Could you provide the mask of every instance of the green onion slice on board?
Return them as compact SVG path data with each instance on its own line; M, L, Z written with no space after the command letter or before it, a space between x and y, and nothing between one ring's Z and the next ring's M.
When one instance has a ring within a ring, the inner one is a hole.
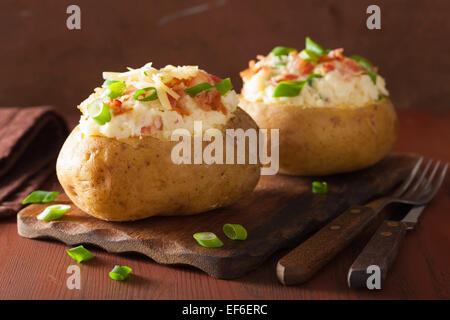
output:
M242 225L238 224L225 224L223 227L223 231L226 236L232 240L245 240L247 237L247 232L245 228Z
M210 232L198 232L200 233L195 233L193 236L196 241L202 246L210 248L219 247L223 246L223 243L214 233Z
M70 249L66 250L66 251L70 257L71 257L79 263L90 259L94 257L94 256L90 251L86 249L81 245L80 246Z
M281 81L274 90L273 97L294 97L299 95L305 83L305 81Z
M132 271L132 269L131 268L127 266L123 266L115 265L113 269L109 272L109 277L115 280L117 280L122 281L126 279Z
M110 111L107 105L101 100L95 100L89 105L88 110L89 116L98 124L102 126L103 125L110 121L111 121L111 116Z
M350 57L350 58L356 61L360 67L366 70L367 74L370 78L375 85L376 83L377 73L375 69L373 68L373 64L368 60L360 56L354 55Z
M56 204L58 205L52 205L45 208L37 217L38 220L49 221L57 220L61 218L71 207L70 205Z
M134 97L135 100L142 101L152 101L157 99L158 97L157 91L155 87L146 87L135 92Z
M104 94L109 97L109 98L114 99L121 96L125 90L126 89L126 85L124 81L114 80L107 80L103 83L102 87L104 88Z
M327 194L328 191L327 184L326 182L313 181L315 182L312 182L312 192L315 194Z
M22 204L37 203L48 203L53 201L59 194L59 192L36 190L29 194L22 202Z

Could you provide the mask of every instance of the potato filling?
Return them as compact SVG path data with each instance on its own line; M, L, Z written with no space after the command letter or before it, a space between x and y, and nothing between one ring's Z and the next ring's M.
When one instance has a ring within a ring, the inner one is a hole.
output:
M236 108L238 103L238 98L228 79L222 79L199 69L197 66L175 66L169 65L160 69L153 68L151 62L138 69L130 69L124 73L104 72L102 77L106 80L101 87L95 88L93 93L77 107L83 112L80 121L80 128L86 135L97 135L120 139L132 137L152 136L161 139L169 140L174 129L183 128L193 133L194 121L202 121L202 126L204 130L211 128L219 128L228 122Z
M293 48L276 47L267 56L257 55L258 62L251 60L247 69L240 73L244 83L241 97L250 102L256 102L270 104L289 104L307 107L348 106L364 106L371 102L378 101L389 94L385 86L385 80L377 74L377 68L372 66L370 62L363 58L358 56L347 57L343 55L343 49L326 50L307 37L305 50L299 51Z

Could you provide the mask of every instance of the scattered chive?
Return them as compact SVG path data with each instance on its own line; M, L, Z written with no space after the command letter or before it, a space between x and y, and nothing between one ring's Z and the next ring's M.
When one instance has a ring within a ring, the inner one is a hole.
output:
M195 233L193 236L196 241L202 246L210 248L220 247L223 246L223 243L214 233L210 232L198 232L200 233Z
M132 271L132 269L131 268L127 266L123 266L115 265L113 269L109 272L109 277L115 280L117 280L122 281L126 279Z
M305 42L305 46L306 50L310 51L314 53L319 56L327 53L327 49L326 51L322 46L315 42L309 37L306 37Z
M306 81L310 87L313 87L313 79L316 78L322 78L323 76L319 74L315 74L313 73L307 76Z
M22 204L37 203L48 203L53 201L59 194L59 192L36 190L29 194L22 202Z
M111 120L111 116L110 111L107 105L101 100L95 100L89 105L88 110L89 115L93 118L96 123L102 126Z
M52 205L45 208L37 217L38 220L51 221L60 219L71 207L70 205L56 204L58 205Z
M222 94L220 95L224 95L228 92L233 89L233 86L229 77L225 79L220 81L212 85L206 82L201 83L188 88L184 89L184 92L193 97L204 91L207 91L213 88L217 90Z
M245 240L247 237L247 232L245 228L242 225L238 224L225 224L223 227L223 231L226 236L232 240Z
M271 52L276 56L281 57L279 56L289 55L290 52L293 52L298 51L294 48L290 48L281 46L276 46Z
M114 99L122 95L126 88L126 85L124 81L114 80L107 80L103 83L102 87L104 88L104 94L109 97L109 98Z
M155 87L146 87L135 92L134 97L135 100L142 101L152 101L157 99L158 97L157 91ZM150 91L152 92L148 93L146 93Z
M319 59L319 55L317 55L314 51L306 49L305 49L301 51L299 55L302 59L307 61L314 62L318 60Z
M305 81L281 81L274 90L273 97L294 97L299 95L305 83Z
M328 191L327 184L326 182L313 181L315 182L312 182L312 192L315 194L327 194Z
M225 79L220 81L215 84L214 87L222 94L220 95L224 95L228 92L233 89L233 86L229 77Z
M86 249L81 245L80 246L66 250L66 251L70 257L71 257L79 263L90 259L94 257L94 256L90 251Z
M375 85L376 83L377 73L375 69L373 68L373 64L368 60L360 56L354 55L350 57L350 58L356 61L360 67L366 70L367 74L370 78Z
M191 96L191 97L195 97L195 96L203 91L213 88L214 87L210 84L206 82L205 82L198 84L188 88L184 89L184 92Z
M381 101L383 99L383 95L381 94L379 94L378 97L377 101Z

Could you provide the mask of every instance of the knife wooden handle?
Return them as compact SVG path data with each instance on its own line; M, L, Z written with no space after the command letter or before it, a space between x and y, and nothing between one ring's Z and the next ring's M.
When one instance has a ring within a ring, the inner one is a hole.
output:
M401 244L406 233L406 227L403 223L396 221L385 220L381 225L368 243L349 269L348 276L348 284L350 288L367 288L367 279L373 273L366 270L370 265L375 265L379 267L381 272L381 281L384 280L389 269L393 263L398 253Z
M332 221L308 239L279 260L277 266L277 276L281 283L285 285L301 284L310 278L339 252L344 248L374 219L377 213L371 207L359 206L353 206Z

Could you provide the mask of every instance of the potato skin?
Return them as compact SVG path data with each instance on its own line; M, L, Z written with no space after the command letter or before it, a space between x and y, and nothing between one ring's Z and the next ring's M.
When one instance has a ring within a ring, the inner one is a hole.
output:
M60 152L57 162L57 176L65 192L76 205L87 213L100 219L111 221L130 221L158 215L190 215L229 205L244 197L254 189L260 177L260 164L242 164L238 165L224 164L186 164L176 165L172 163L171 156L172 147L179 142L164 141L151 137L138 138L134 137L121 140L98 136L85 136L77 126L68 137ZM243 110L239 108L234 112L235 116L223 127L222 132L227 128L257 129L257 125Z
M396 112L390 100L386 98L363 107L349 107L345 106L309 108L293 105L270 105L250 103L241 98L240 106L251 115L261 129L279 128L280 156L280 173L292 175L317 176L353 171L367 167L382 159L391 149L397 137L398 126Z

